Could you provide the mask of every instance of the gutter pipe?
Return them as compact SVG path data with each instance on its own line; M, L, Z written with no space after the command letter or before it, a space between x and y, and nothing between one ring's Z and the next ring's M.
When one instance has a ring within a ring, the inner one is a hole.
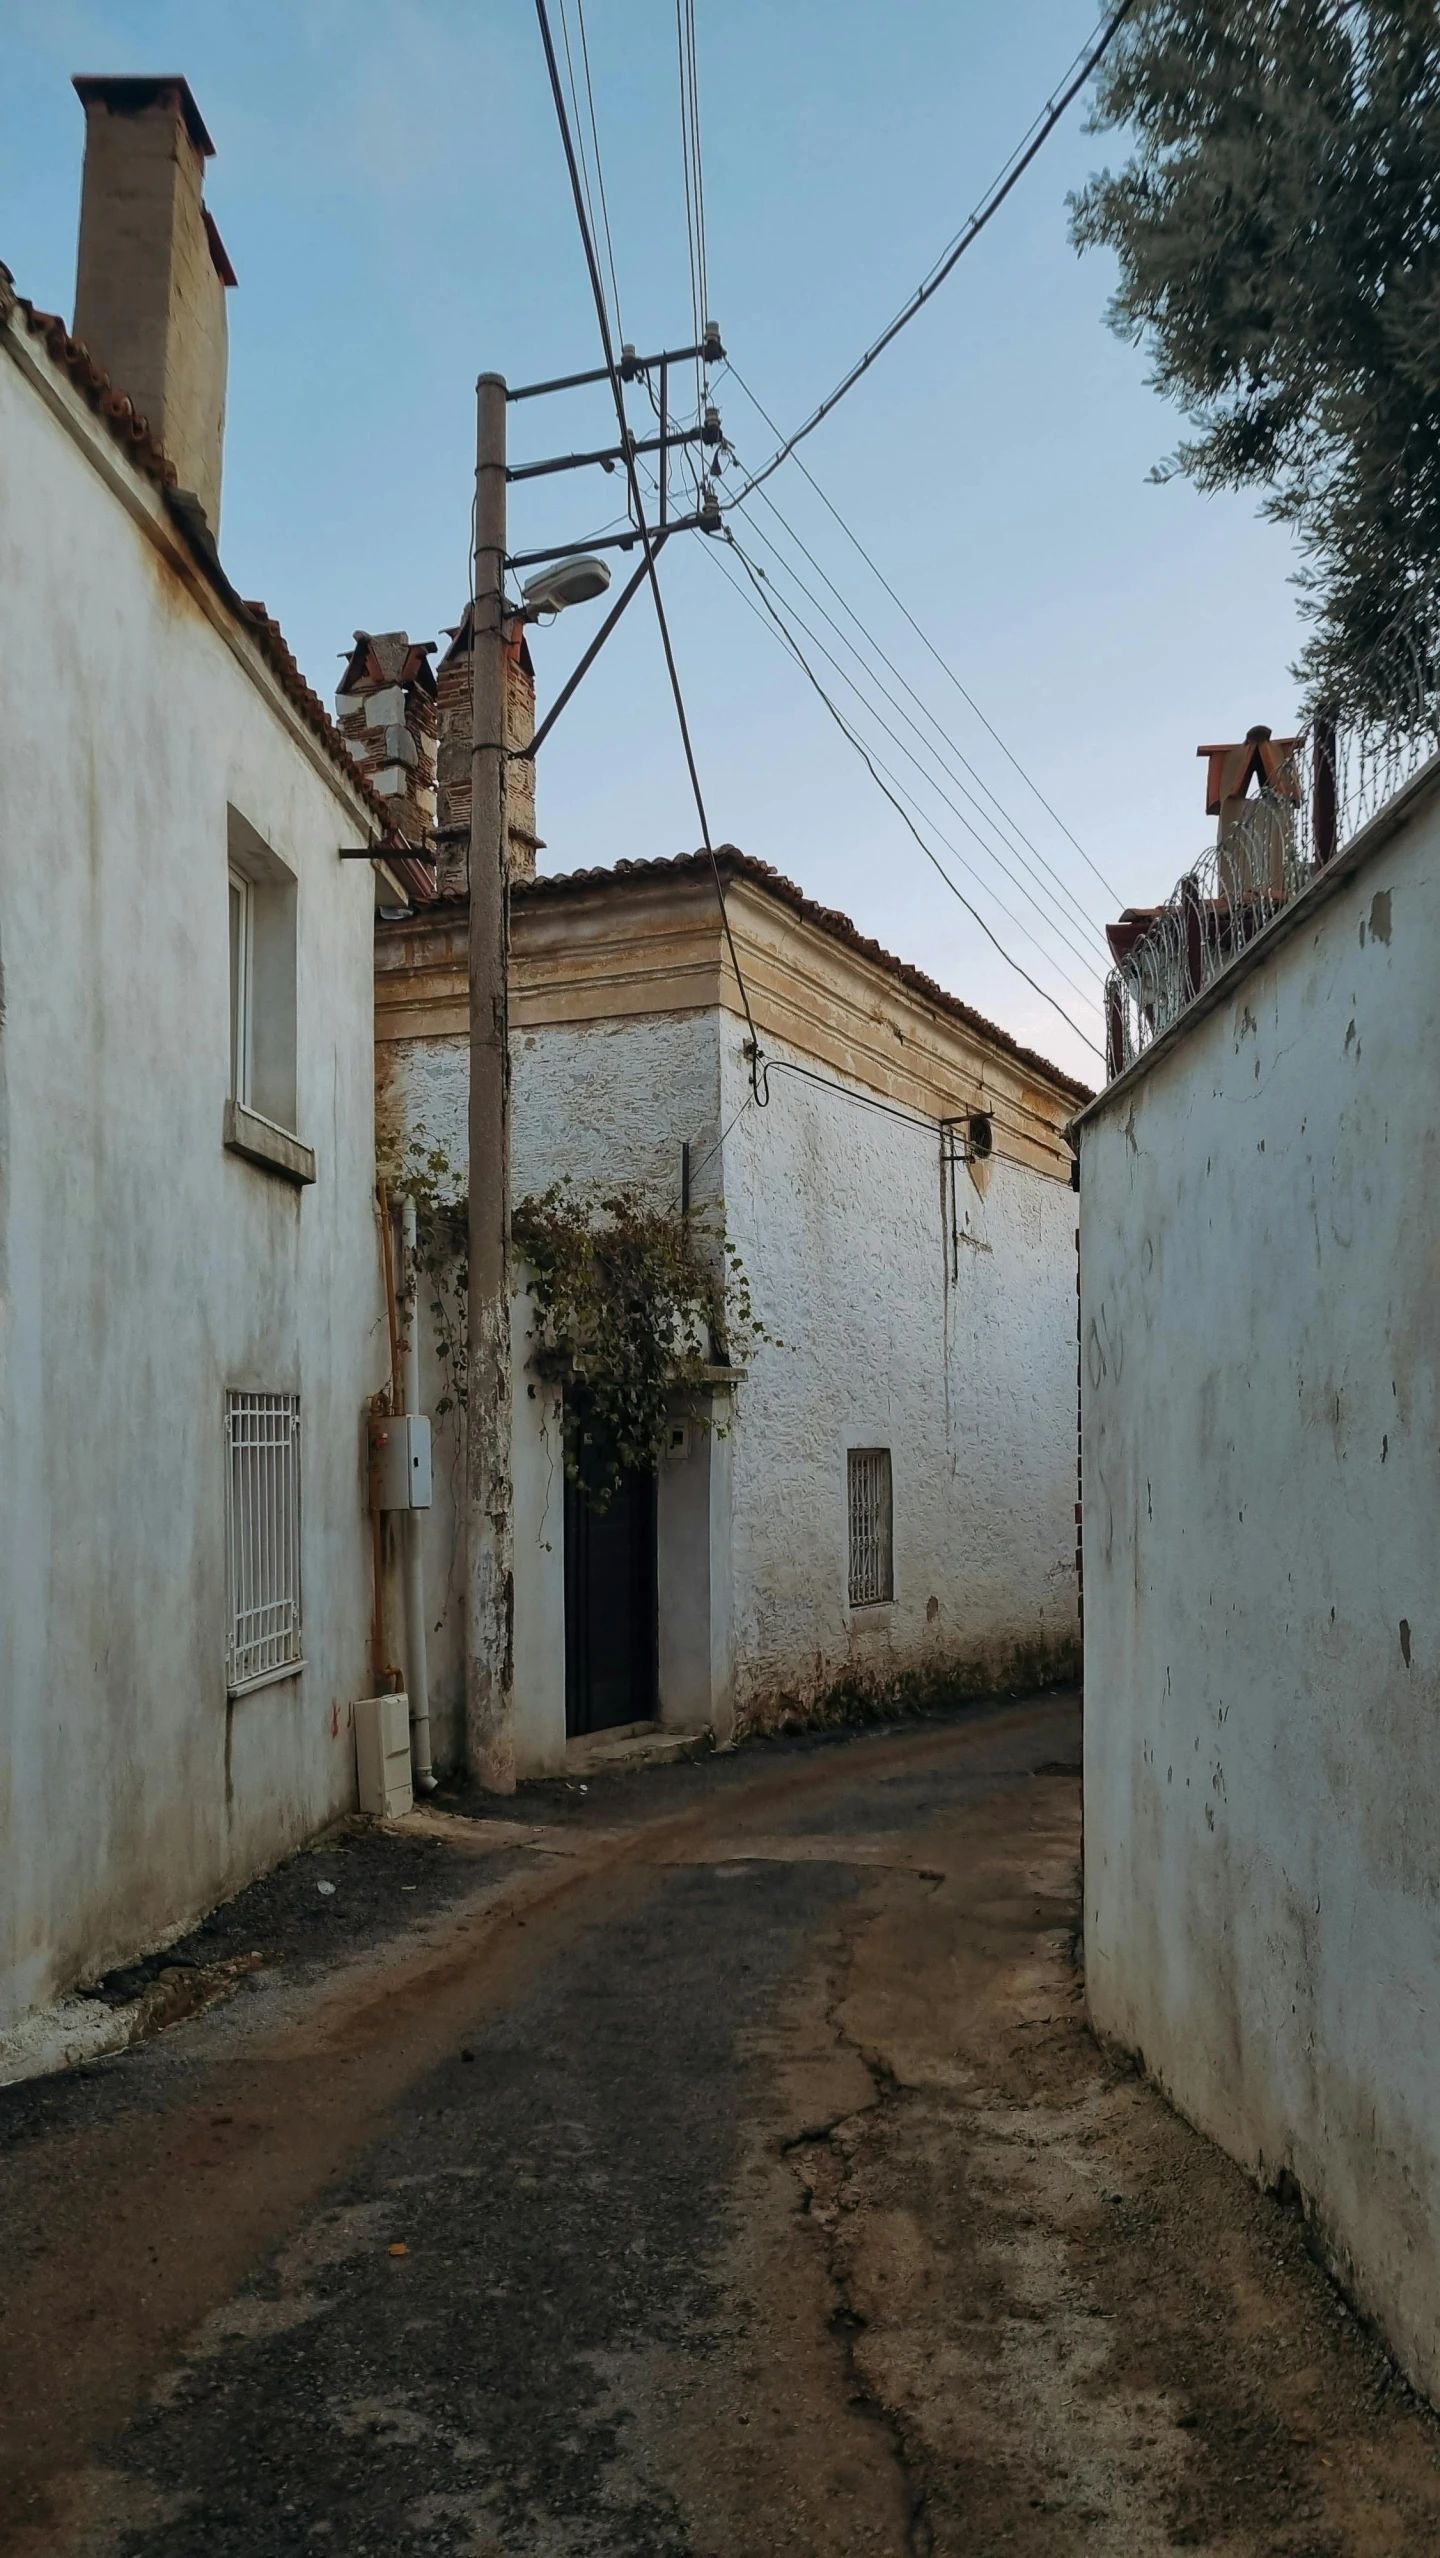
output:
M419 1793L434 1793L437 1785L431 1762L430 1723L421 1512L407 1509L401 1515L407 1668L413 1784ZM402 1200L402 1267L405 1321L401 1375L404 1410L413 1415L420 1411L419 1297L415 1199L407 1195Z

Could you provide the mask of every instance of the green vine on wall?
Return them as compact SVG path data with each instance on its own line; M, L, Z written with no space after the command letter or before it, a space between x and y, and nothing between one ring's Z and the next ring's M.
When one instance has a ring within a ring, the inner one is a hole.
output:
M466 1407L468 1396L468 1317L469 1249L468 1198L456 1188L456 1173L444 1149L430 1144L423 1128L418 1125L403 1148L392 1152L383 1169L392 1193L411 1196L416 1208L416 1260L420 1279L431 1292L426 1302L432 1325L432 1339L444 1385L435 1407L435 1418Z
M740 1254L728 1239L694 1215L652 1206L631 1188L584 1197L566 1181L516 1203L512 1219L513 1248L532 1272L526 1284L536 1315L531 1364L537 1375L564 1386L564 1470L596 1510L606 1510L627 1473L652 1469L668 1445L675 1396L715 1384L715 1367L743 1368L757 1343L773 1340L756 1313ZM415 1199L418 1267L428 1286L433 1339L445 1381L436 1417L468 1402L468 1206L447 1156L418 1129L387 1172L392 1188ZM722 1436L728 1424L701 1417Z
M585 1201L563 1183L517 1204L512 1222L515 1246L533 1270L527 1285L538 1315L532 1363L539 1374L564 1384L565 1470L596 1510L605 1510L628 1472L652 1469L667 1446L674 1394L714 1383L715 1367L743 1367L757 1342L771 1339L755 1312L739 1251L723 1237L690 1215L653 1207L628 1188Z

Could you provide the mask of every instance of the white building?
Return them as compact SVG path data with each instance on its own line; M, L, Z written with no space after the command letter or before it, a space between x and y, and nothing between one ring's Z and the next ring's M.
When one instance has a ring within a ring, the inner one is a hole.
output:
M1258 895L1224 876L1178 898L1146 955L1129 932L1115 1015L1129 1061L1080 1120L1085 1634L1085 1947L1091 2013L1100 2032L1136 2052L1179 2108L1266 2183L1293 2180L1333 2265L1427 2392L1440 2393L1440 1379L1434 1198L1440 1173L1440 762L1430 764L1335 856L1312 868L1292 786L1269 793ZM1219 868L1230 874L1223 751L1209 800L1223 820ZM1322 856L1335 840L1322 777L1316 818ZM1232 920L1247 910L1265 928L1237 951Z
M372 1687L363 1410L389 1369L374 1206L372 863L339 855L379 840L381 811L263 608L240 604L216 558L227 262L200 196L206 133L184 82L80 82L89 125L78 300L89 350L0 282L0 691L13 711L0 788L0 2027L160 1939L355 1800L351 1702Z
M561 1479L558 1395L527 1366L530 1301L516 1300L516 1746L521 1775L563 1765L568 1736L639 1720L720 1736L845 1704L1029 1685L1074 1674L1077 1663L1074 1200L1063 1128L1083 1090L760 863L727 848L720 856L731 928L768 1068L768 1108L752 1092L744 1013L708 859L694 855L560 877L525 877L528 808L512 896L513 1169L517 1200L568 1178L582 1196L622 1185L677 1211L684 1201L738 1249L766 1331L739 1383L716 1378L706 1413L676 1413L675 1444L653 1481L597 1523ZM416 1129L464 1174L467 1089L467 907L458 866L440 903L378 930L377 1029L382 1134L398 1156ZM463 1688L456 1449L442 1433L427 1538L430 1697L438 1757L459 1755ZM447 680L465 672L463 630L440 673L442 776Z

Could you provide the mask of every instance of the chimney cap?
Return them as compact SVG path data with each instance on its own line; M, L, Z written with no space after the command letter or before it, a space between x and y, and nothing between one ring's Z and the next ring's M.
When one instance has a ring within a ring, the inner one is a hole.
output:
M136 115L155 105L173 102L184 119L190 138L203 157L215 156L215 148L185 77L177 74L145 77L112 75L74 75L72 85L87 110L92 102L106 106L110 111L124 115Z

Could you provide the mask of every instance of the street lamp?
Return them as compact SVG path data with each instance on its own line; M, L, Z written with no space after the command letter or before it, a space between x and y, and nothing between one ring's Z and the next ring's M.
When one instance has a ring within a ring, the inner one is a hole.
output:
M554 562L533 576L522 589L522 616L527 621L537 620L547 614L557 614L570 606L591 601L606 592L612 580L609 565L595 555L580 555Z

